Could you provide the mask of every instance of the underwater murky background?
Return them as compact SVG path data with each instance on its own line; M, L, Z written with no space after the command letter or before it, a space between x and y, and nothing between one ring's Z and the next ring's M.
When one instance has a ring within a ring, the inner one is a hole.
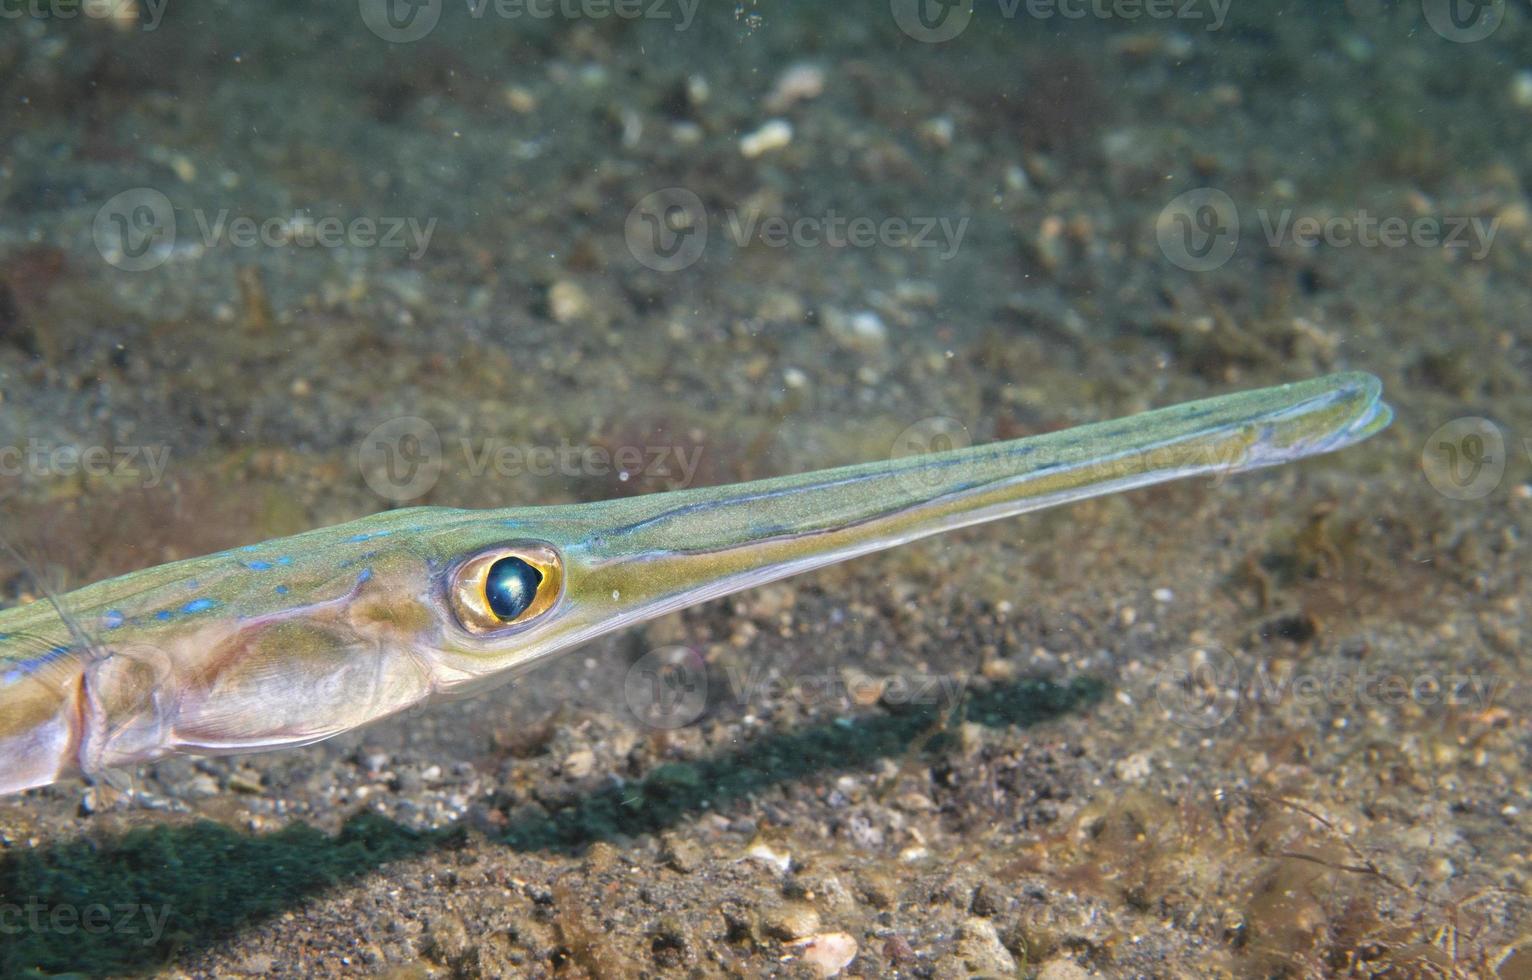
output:
M1523 2L1261 3L1232 0L1033 0L703 3L687 0L374 0L340 4L5 0L0 3L0 471L5 534L29 560L0 559L0 598L7 606L103 577L414 503L471 507L564 502L719 483L1057 429L1203 395L1357 368L1379 374L1399 419L1386 434L1342 454L1230 481L1176 484L932 540L688 611L582 650L503 689L296 752L152 766L120 788L66 784L0 802L0 974L224 976L1310 976L1530 976L1527 543L1532 445L1532 12ZM656 725L632 670L682 648L697 659L685 724Z

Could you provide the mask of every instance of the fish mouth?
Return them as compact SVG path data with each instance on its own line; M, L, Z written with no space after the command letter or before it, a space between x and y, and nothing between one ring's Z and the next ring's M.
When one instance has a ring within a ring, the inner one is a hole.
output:
M1299 396L1286 406L1260 415L1260 432L1237 469L1251 469L1279 464L1335 451L1367 439L1386 428L1394 418L1394 411L1382 398L1382 383L1374 376L1364 372L1350 372L1268 391L1274 396L1288 391ZM1313 392L1306 397L1290 389L1300 386Z
M1365 400L1364 408L1352 422L1338 431L1329 449L1337 449L1362 441L1386 429L1392 422L1395 416L1393 408L1382 399L1382 384L1378 378L1370 374L1357 374L1354 387L1343 388L1342 398L1360 398Z

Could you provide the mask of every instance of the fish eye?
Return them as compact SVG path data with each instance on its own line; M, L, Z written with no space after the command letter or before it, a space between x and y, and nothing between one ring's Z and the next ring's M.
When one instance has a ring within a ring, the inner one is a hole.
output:
M548 612L563 594L562 560L554 548L539 544L518 544L491 549L474 556L461 564L452 575L448 590L451 604L460 624L471 633L484 634L526 624Z

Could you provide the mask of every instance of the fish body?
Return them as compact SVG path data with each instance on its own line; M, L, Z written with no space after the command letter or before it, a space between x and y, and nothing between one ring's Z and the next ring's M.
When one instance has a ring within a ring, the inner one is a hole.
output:
M0 612L0 794L180 754L229 754L313 743L428 701L500 684L542 660L599 636L703 601L951 529L1195 474L1239 472L1339 449L1382 430L1392 417L1376 378L1353 373L1218 397L1030 438L747 483L574 505L486 510L415 507L124 575L42 602Z

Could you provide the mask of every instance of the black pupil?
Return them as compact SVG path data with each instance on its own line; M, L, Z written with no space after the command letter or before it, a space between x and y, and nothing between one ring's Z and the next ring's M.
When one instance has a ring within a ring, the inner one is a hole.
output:
M525 561L516 557L507 557L495 562L489 569L486 582L486 596L491 609L501 620L510 621L516 619L533 603L543 577L541 572Z

